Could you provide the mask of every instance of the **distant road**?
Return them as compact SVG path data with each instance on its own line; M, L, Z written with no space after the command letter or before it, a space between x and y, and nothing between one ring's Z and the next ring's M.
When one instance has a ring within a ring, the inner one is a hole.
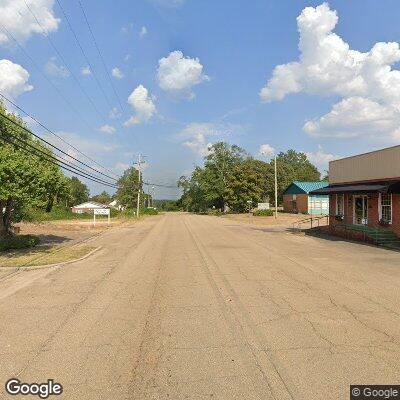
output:
M398 383L400 368L400 254L360 244L294 235L284 232L267 232L245 224L222 218L175 213L146 219L132 227L114 228L94 240L102 249L88 259L58 268L22 272L0 282L0 388L2 398L16 398L4 394L4 382L13 376L24 382L44 382L51 378L63 385L64 393L49 399L163 399L318 400L349 398L349 384Z

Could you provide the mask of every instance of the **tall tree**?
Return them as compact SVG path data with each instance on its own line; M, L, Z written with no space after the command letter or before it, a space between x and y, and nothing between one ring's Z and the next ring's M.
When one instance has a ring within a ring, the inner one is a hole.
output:
M118 202L123 206L127 208L131 208L136 207L137 203L137 194L139 189L142 190L142 182L139 186L139 176L138 171L135 167L131 167L124 171L122 176L118 182L118 189L116 195ZM143 195L141 202L143 204Z
M69 179L70 197L73 206L74 205L78 205L82 203L87 202L89 199L89 190L87 186L76 177L74 176Z
M45 160L43 153L51 155L51 151L32 136L27 130L18 126L26 126L20 117L8 112L0 102L0 235L11 234L11 224L24 208L35 207L50 210L57 195L65 182L59 166L50 163ZM31 154L33 150L25 142L42 152L40 156ZM11 123L7 118L18 124Z
M112 201L112 196L108 193L105 191L103 191L103 192L97 195L91 197L91 200L102 204L107 205Z

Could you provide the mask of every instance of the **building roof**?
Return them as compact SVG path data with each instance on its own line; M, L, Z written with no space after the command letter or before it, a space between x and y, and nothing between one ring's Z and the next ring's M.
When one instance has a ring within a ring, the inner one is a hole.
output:
M368 184L342 185L332 185L319 189L312 191L311 194L320 195L336 194L353 193L381 193L385 194L390 193L400 193L400 181L388 183L389 182L380 182Z
M305 181L294 181L287 187L283 194L307 194L312 191L323 188L329 185L328 182L324 181L307 182Z
M86 202L72 207L75 208L91 209L98 208L106 208L108 207L100 203L92 201L88 202Z

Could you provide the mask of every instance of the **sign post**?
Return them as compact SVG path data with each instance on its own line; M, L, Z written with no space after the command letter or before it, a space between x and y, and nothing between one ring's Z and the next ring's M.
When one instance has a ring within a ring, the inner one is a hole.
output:
M94 209L93 212L94 210L93 217L94 215L93 226L97 225L96 224L96 215L108 215L108 227L110 224L110 209Z

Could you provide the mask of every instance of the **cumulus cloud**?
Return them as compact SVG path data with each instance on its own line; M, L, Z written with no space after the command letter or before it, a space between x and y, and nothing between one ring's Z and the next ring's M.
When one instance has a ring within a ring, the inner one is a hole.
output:
M114 67L112 70L112 76L117 79L122 79L124 76L122 72L118 67Z
M122 172L128 169L130 166L129 164L121 162L118 162L114 167L115 170L119 172Z
M102 126L99 129L100 132L108 134L114 134L116 131L115 127L114 127L110 125L106 124Z
M128 102L133 108L135 110L136 114L127 120L124 124L125 127L127 127L146 122L156 113L156 108L152 99L148 91L143 85L138 85L128 98Z
M0 24L18 40L23 41L27 40L30 36L37 33L41 34L43 33L41 27L39 26L31 12L27 9L26 4L27 3L44 29L47 33L52 32L57 30L60 22L58 18L55 17L53 9L54 4L54 0L2 0L0 3ZM0 31L0 44L5 44L11 40L6 33Z
M321 146L318 146L318 150L315 152L305 152L306 155L309 161L313 164L317 166L320 171L324 171L328 170L328 168L329 162L337 159L341 158L340 156L325 152Z
M166 57L160 59L157 74L157 79L161 89L174 93L180 93L190 98L196 97L192 90L192 88L204 81L209 80L209 77L203 73L203 66L198 58L193 58L185 57L181 51L173 51Z
M46 73L53 76L62 78L67 79L70 75L70 73L67 69L67 68L62 65L57 64L55 59L57 58L53 57L46 63L45 68Z
M83 67L81 71L81 74L84 75L91 75L92 72L91 71L90 67L88 66L84 67Z
M203 157L208 155L211 144L211 140L214 142L224 137L241 130L241 127L235 125L229 124L203 123L189 123L177 136L183 146L189 149L198 155Z
M139 35L141 38L145 36L146 34L147 36L148 31L146 27L147 26L142 26L141 31L140 29Z
M30 76L27 70L24 69L21 65L13 63L9 60L3 59L0 62L0 92L7 96L15 99L17 97L21 94L30 91L34 88L28 82Z
M332 32L339 20L336 11L330 9L328 3L319 6L305 8L297 18L297 22L300 38L299 44L300 56L299 60L276 66L270 79L260 92L261 99L268 102L282 99L288 94L301 92L322 96L338 96L342 98L329 113L320 118L305 122L304 131L315 136L329 136L352 137L362 135L396 136L398 123L400 116L400 71L391 67L400 60L400 49L397 42L377 43L367 53L354 50L339 36Z
M268 157L272 157L275 153L275 150L271 145L267 144L261 144L259 148L259 153L260 155L268 158Z

